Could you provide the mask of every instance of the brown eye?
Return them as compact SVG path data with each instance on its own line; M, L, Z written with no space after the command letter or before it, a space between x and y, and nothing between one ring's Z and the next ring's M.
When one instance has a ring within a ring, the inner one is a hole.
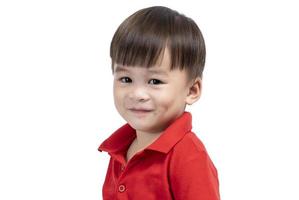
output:
M133 81L128 77L123 77L118 80L123 83L129 83Z
M160 84L164 83L163 82L157 79L151 79L149 82L149 84L154 84L155 85Z

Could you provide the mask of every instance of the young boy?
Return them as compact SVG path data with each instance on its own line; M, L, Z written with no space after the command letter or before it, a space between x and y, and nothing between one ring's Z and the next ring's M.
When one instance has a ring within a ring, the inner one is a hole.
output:
M106 151L111 156L103 188L103 200L125 199L130 200L220 200L217 172L203 144L192 131L191 113L185 111L186 104L191 105L199 99L201 92L201 79L205 61L205 46L203 37L198 27L193 20L171 9L159 6L146 8L138 11L129 17L120 25L112 39L110 53L112 61L112 69L114 77L113 89L114 93L114 102L117 110L127 123L116 131L100 145L99 151Z

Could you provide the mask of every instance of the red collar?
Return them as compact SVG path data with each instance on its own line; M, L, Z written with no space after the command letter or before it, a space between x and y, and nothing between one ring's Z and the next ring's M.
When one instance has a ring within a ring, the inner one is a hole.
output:
M191 131L192 127L192 117L190 112L185 112L180 116L160 135L161 136L145 149L150 150L158 151L164 153L168 153L170 150L186 133ZM125 125L121 127L117 130L99 146L98 151L105 151L109 153L112 153L127 150L129 146L136 136L136 131L129 124L125 124Z

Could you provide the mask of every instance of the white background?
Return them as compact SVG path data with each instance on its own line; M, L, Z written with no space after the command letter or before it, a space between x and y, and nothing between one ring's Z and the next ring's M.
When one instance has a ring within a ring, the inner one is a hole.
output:
M299 97L298 92L299 44L298 7L294 1L237 0L173 1L166 3L159 1L70 1L63 0L41 1L21 1L5 0L0 2L0 200L28 199L33 200L99 200L109 158L108 154L97 152L98 145L124 122L114 108L112 93L112 76L110 66L109 47L112 36L119 24L128 16L139 9L154 5L168 6L194 19L202 30L207 46L207 61L204 73L202 98L188 110L193 113L193 129L205 144L211 157L218 168L222 200L232 200L299 199L298 188L299 173L298 148Z

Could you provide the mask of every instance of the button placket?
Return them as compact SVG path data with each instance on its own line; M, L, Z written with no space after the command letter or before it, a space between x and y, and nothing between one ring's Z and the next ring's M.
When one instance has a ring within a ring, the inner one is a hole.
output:
M121 171L120 176L118 180L119 181L118 192L121 193L125 192L127 188L126 188L125 184L122 184L120 183L123 178L124 174L124 172L126 169L127 167L128 169L128 165L132 165L132 161L134 164L135 162L136 157L140 156L143 153L138 152L140 153L135 154L127 163L128 164L121 164L120 169Z

